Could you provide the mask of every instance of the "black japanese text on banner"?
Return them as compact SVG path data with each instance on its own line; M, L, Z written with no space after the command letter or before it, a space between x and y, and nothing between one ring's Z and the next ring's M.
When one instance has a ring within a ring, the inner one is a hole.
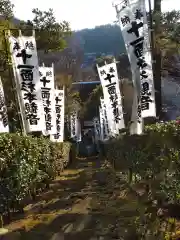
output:
M127 52L131 67L133 84L134 86L134 92L132 110L131 120L130 131L131 134L141 134L143 129L142 128L142 121L141 108L139 108L138 104L140 97L140 78L139 69L137 69L137 59L135 53L134 46L130 44L134 42L134 41L138 39L138 37L133 32L129 31L131 29L131 25L134 21L134 16L132 10L130 6L129 1L121 1L121 3L117 5L116 6L117 16L119 21L122 34L125 44ZM137 31L139 30L137 27ZM138 34L139 36L139 31Z
M64 89L62 90L55 89L54 91L55 107L56 126L56 134L51 134L50 136L50 140L54 142L63 142L64 138L64 127L65 103L65 93Z
M150 44L150 38L149 34L147 18L146 14L145 1L143 0L129 0L123 8L123 3L119 4L120 8L121 9L117 10L119 20L127 51L131 65L132 72L134 81L141 101L142 118L149 117L156 117L155 96L153 76L152 63Z
M45 122L46 129L42 132L45 136L49 135L56 134L56 113L55 109L54 84L54 69L52 64L52 67L48 67L42 66L44 67L39 67L40 80L41 86L41 94L43 102L43 106Z
M101 138L101 129L100 125L99 118L95 117L93 119L94 128L95 140L96 142L100 140Z
M142 61L139 62L140 73L141 79L141 102L142 116L143 118L150 117L156 117L156 116L155 93L152 64L152 56L150 42L150 37L148 25L146 9L145 5L145 1L141 0L139 0L141 8L140 9L143 15L142 19L143 23L143 30L144 40Z
M108 140L110 136L110 131L107 115L107 110L105 102L104 104L104 99L102 98L100 98L100 119L101 131L102 135L101 133L102 139L100 140Z
M0 77L0 133L4 133L9 132L8 117L7 112L7 108L5 102L4 92L2 82Z
M131 122L130 130L130 134L132 135L136 134L141 135L143 131L144 126L144 122L141 116L142 113L139 98L136 93L135 95L134 93L133 97L133 101L132 112L131 121L132 119L135 120Z
M117 71L116 64L114 61L113 63L107 64L101 67L97 67L101 83L103 89L104 99L104 103L106 104L108 119L108 121L111 132L112 135L117 134L119 134L119 130L125 127L124 123L124 119L122 107L122 102L121 95L119 87L119 81Z
M81 126L80 122L78 118L78 113L79 112L75 111L71 114L70 118L71 138L75 140L76 142L80 142L81 140Z
M104 128L104 121L103 110L100 106L99 108L99 112L100 122L100 132L101 136L100 134L100 140L103 141L104 141L104 130L103 132Z
M45 124L43 110L41 92L40 90L41 88L40 84L39 71L36 43L34 36L21 36L15 39L13 36L9 36L10 48L12 59L13 69L18 93L20 101L21 108L21 112L25 127L27 132L34 132L41 131L45 130Z
M75 111L71 114L70 119L70 123L71 137L73 140L76 136L77 126L77 112Z

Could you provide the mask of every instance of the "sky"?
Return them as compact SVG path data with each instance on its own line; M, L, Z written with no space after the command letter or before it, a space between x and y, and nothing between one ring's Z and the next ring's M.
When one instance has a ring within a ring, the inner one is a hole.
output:
M116 20L116 15L114 7L112 5L112 0L53 0L29 0L31 1L23 0L10 0L15 5L14 10L14 16L22 20L31 20L33 17L32 8L38 8L41 10L48 10L49 8L53 8L57 21L65 20L69 22L72 30L78 30L86 28L92 28L99 25L110 24L114 23ZM176 10L180 10L180 0L162 0L162 11L168 11L172 10L176 7Z

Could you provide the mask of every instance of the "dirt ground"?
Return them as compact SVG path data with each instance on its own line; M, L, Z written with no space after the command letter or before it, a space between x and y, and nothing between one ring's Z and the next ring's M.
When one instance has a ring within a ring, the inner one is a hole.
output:
M46 240L93 240L129 239L134 240L139 239L134 233L140 218L142 222L146 208L144 205L140 206L136 197L128 191L128 185L120 172L121 178L106 162L102 162L99 158L93 158L91 159L77 159L76 163L68 169L63 172L51 185L49 190L38 196L36 201L30 204L25 207L25 213L14 220L10 225L6 226L10 231L17 231L21 233L21 239L26 240L37 240L41 239ZM156 228L159 223L155 221Z

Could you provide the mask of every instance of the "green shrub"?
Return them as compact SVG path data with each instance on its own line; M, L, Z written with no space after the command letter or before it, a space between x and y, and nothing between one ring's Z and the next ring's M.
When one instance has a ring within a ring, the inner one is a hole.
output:
M154 124L146 127L144 135L138 136L133 136L125 135L118 139L113 139L107 143L105 147L106 151L106 157L113 165L116 169L129 174L129 182L133 184L133 181L145 181L151 183L150 187L155 199L158 196L171 202L176 203L180 202L180 125L178 121L170 121L172 122Z
M29 195L34 195L38 189L43 188L48 184L50 180L54 179L67 165L69 160L69 155L71 144L67 142L61 143L53 143L48 140L44 138L34 138L30 136L23 136L19 134L1 134L0 137L0 214L6 214L13 210L18 210L22 201Z

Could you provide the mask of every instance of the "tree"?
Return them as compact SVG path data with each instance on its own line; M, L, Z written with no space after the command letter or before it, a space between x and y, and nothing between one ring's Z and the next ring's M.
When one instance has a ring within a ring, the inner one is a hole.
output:
M36 38L38 53L41 62L43 62L47 65L51 65L52 62L54 62L55 76L55 82L57 87L61 88L65 86L66 97L65 101L66 105L66 114L70 114L70 113L74 107L75 103L80 101L78 97L78 93L72 93L73 70L76 63L77 58L75 58L71 53L73 52L67 47L69 38L71 35L71 30L68 22L64 21L60 23L57 22L52 9L50 9L47 11L42 11L36 8L32 10L34 17L32 21L29 20L25 23L21 22L21 28L28 32L29 30L36 29Z
M1 16L0 21L0 73L2 80L3 85L5 94L7 108L8 110L8 115L10 127L11 130L14 131L19 128L20 128L20 120L18 112L19 112L18 106L16 100L15 93L15 89L12 82L13 76L12 69L10 63L10 55L8 51L8 43L5 36L6 31L4 30L8 29L12 29L17 28L13 25L12 21L13 15L13 6L9 0L1 0L0 3L0 12Z
M9 0L1 0L0 3L0 16L1 14L0 23L0 71L5 72L2 70L5 70L7 66L7 54L5 38L5 34L4 30L7 29L11 28L13 24L12 25L11 21L10 21L13 16L13 7L14 7Z
M71 33L69 25L66 21L59 23L56 21L52 8L47 11L41 11L38 9L33 9L32 11L34 14L34 18L31 22L30 20L26 22L21 22L20 26L15 26L12 24L13 20L13 6L9 0L2 0L0 3L0 14L3 16L0 19L0 35L0 69L4 87L9 116L9 120L12 126L18 125L20 129L20 121L17 121L19 118L18 114L19 110L17 109L18 105L16 99L15 93L15 89L12 82L13 76L12 67L8 64L11 62L9 53L8 52L8 43L5 38L5 34L4 29L14 29L19 27L22 29L23 33L28 35L31 34L32 29L36 29L36 38L38 50L41 49L46 52L53 51L61 50L65 48L67 44L66 43L67 38Z
M103 96L102 87L101 85L97 85L92 91L93 92L89 93L89 96L85 102L83 102L82 107L80 113L81 120L82 119L91 119L99 114L100 98L101 97ZM88 91L87 94L88 96Z
M10 0L1 0L0 3L0 15L4 17L2 18L9 19L13 17L13 9L14 5L12 4L11 4Z
M64 21L60 23L57 22L55 17L54 14L53 9L50 8L48 11L42 11L37 8L32 10L32 12L34 15L34 17L32 21L29 20L25 23L21 23L21 27L25 29L26 30L36 29L36 34L37 48L45 51L45 52L61 50L65 48L67 46L66 41L68 36L70 36L71 32L70 27L68 22Z
M172 49L174 50L176 49L177 51L180 43L180 22L179 24L180 16L180 11L175 11L174 9L174 11L162 13L161 18L161 30L162 30L159 38L160 42L159 43L162 51L166 50L167 51Z
M159 42L159 38L161 33L161 0L154 0L154 4L153 21L153 26L152 26L154 30L153 41L152 51L155 62L153 65L154 75L155 96L156 104L156 114L159 119L161 117L162 105L161 85L161 50Z
M172 64L169 62L172 61L172 56L173 56L179 52L180 36L180 25L178 21L179 21L180 17L180 12L178 11L174 11L163 13L161 13L161 0L154 0L153 24L154 33L153 36L153 43L154 43L152 47L153 53L153 57L155 61L153 65L154 69L154 79L155 87L156 93L155 91L156 102L157 116L161 119L162 107L161 82L162 69L166 68L168 71L172 69Z
M180 11L170 11L172 12L167 12L162 14L162 18L161 33L159 40L159 44L161 49L162 55L162 68L175 75L178 74L179 76L179 70L176 66L175 57L179 54L180 40L180 26L179 22L180 18Z

